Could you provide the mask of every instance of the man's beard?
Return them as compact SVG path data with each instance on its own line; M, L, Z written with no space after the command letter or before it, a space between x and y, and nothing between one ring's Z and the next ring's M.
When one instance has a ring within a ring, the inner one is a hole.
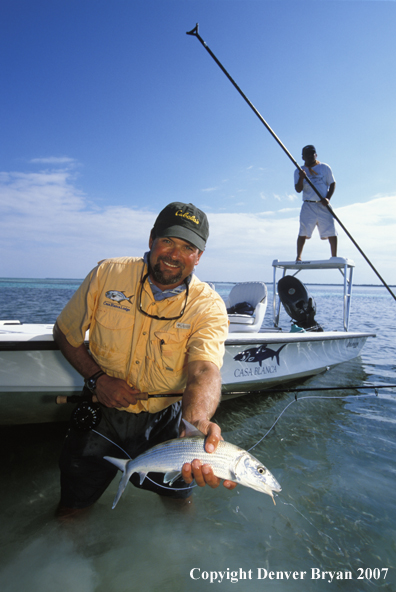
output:
M182 278L184 266L180 262L179 265L178 272L176 275L168 276L166 272L162 272L160 268L160 260L174 265L176 264L165 257L159 257L157 263L152 267L150 266L151 275L155 281L162 285L172 285L180 281ZM173 270L169 270L170 273Z

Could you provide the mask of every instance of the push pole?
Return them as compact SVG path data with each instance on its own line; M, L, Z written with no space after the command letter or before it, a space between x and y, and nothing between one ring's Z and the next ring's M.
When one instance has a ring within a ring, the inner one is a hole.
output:
M194 29L186 33L188 35L195 36L207 51L227 77L249 106L260 120L299 171L303 173L302 169L282 142L262 116L227 71L221 63L210 49L207 44L198 33L198 22ZM396 297L390 288L352 236L340 220L330 205L326 203L326 206L338 223L367 262L396 302ZM320 199L323 199L318 190L306 176L305 179Z

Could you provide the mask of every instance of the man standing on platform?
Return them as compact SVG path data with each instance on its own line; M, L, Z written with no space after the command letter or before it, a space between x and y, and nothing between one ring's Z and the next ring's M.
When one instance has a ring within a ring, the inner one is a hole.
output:
M327 207L334 192L336 184L331 168L327 164L321 163L317 160L316 148L312 145L306 145L302 151L302 157L304 161L304 165L301 170L295 169L294 176L295 189L297 193L303 192L303 203L300 214L300 224L299 235L297 241L297 256L296 261L301 261L302 253L306 239L311 238L313 230L317 225L321 239L328 239L330 243L332 257L337 257L337 233L333 216ZM318 191L321 196L320 198L307 181L307 177Z

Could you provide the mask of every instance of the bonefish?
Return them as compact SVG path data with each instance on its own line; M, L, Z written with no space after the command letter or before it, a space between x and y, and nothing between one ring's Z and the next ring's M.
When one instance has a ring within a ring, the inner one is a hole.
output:
M120 469L123 473L113 505L114 510L133 472L139 474L141 484L149 472L157 472L164 473L164 483L172 484L180 475L184 463L190 463L195 459L200 459L202 463L210 465L215 475L220 478L234 481L240 484L270 495L274 502L273 491L280 492L281 487L270 471L257 459L248 452L237 446L221 440L214 453L207 453L204 448L205 440L205 435L183 419L186 429L186 437L170 440L155 446L132 460L126 460L105 456L104 458Z

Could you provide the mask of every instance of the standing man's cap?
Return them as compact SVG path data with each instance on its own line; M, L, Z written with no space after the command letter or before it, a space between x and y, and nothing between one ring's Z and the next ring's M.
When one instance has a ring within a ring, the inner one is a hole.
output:
M173 202L165 207L158 216L155 222L154 227L155 235L159 237L176 237L187 241L203 252L209 235L209 226L206 214L197 208L192 204L187 204L179 202Z
M316 153L316 150L314 146L312 145L306 145L302 150L302 154L304 157L304 153Z

